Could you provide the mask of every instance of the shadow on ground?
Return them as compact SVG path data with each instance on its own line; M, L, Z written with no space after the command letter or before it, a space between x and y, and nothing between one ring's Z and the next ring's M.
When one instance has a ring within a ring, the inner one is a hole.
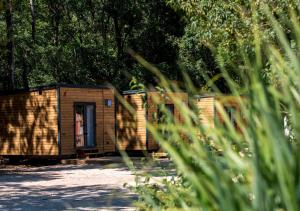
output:
M24 167L2 170L0 172L0 210L64 210L68 209L75 210L129 210L134 209L132 203L137 197L127 189L123 187L124 183L134 181L134 176L124 167L112 169L107 169L99 165L57 165L55 166L33 167Z
M94 210L98 209L113 210L122 210L130 209L132 201L137 197L120 188L113 188L107 185L81 186L72 187L58 186L54 186L50 188L40 189L42 188L36 187L29 188L21 185L14 185L14 187L10 187L10 194L2 195L0 199L0 209L17 210L63 210L67 209L86 210ZM0 187L2 189L7 187L4 183Z
M123 161L118 157L114 158L102 158L93 160L92 164L64 165L30 166L22 165L0 166L0 210L64 210L68 209L73 210L135 210L132 204L138 197L128 188L123 186L125 183L135 185L135 177ZM133 158L132 161L138 174L141 175L148 173L158 177L175 175L175 170L169 166L170 162L168 159L153 162L145 161L141 161L141 158ZM162 175L161 172L167 172L168 175Z

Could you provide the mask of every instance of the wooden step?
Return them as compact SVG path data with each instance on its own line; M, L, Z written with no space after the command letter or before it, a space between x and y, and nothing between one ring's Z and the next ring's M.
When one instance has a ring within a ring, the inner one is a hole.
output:
M153 152L151 154L153 159L154 158L167 158L168 156L169 155L165 152Z
M81 153L79 152L86 153L97 153L99 150L96 148L84 148L86 149L82 148L84 149L77 149L77 153Z

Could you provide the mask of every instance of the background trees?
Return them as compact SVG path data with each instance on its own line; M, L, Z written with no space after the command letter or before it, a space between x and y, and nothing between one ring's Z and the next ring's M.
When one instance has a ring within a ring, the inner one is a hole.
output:
M107 81L111 82L118 87L126 89L132 76L136 76L140 80L146 83L155 83L155 79L125 52L129 47L134 49L150 61L161 68L163 72L169 75L176 80L178 76L178 67L177 63L178 53L178 45L174 40L183 35L183 22L180 16L163 1L144 0L140 1L131 0L125 1L118 0L114 1L104 0L72 1L52 0L29 0L25 1L7 0L4 3L5 10L0 12L0 71L1 75L0 82L1 89L23 88L53 82L75 84L95 84Z
M254 9L265 2L269 5L273 14L283 26L288 22L288 11L296 7L297 3L293 0L251 1L219 1L205 0L191 1L181 0L177 1L171 0L129 0L125 1L119 0L112 1L106 0L69 1L55 0L2 0L0 7L0 58L0 89L24 88L47 83L96 84L108 81L121 89L127 89L132 76L146 84L156 85L156 79L146 70L129 56L125 50L132 48L157 67L172 80L181 81L181 71L187 72L198 87L204 86L207 80L217 75L216 85L224 92L228 92L227 86L220 74L222 67L229 69L239 66L238 71L246 71L241 54L254 55L253 31L256 23L263 30L259 32L265 42L276 43L274 32L266 21L265 15ZM233 69L230 73L240 84L238 74ZM268 63L264 63L266 71L265 75L270 78ZM285 33L290 37L290 33L286 26Z
M290 40L291 46L294 41L289 30L290 24L290 18L289 14L291 11L298 12L299 1L295 0L260 0L248 1L236 0L230 1L198 0L193 1L181 0L165 0L171 7L183 14L187 21L187 25L185 28L185 34L180 41L181 48L179 61L187 68L191 75L200 72L205 73L210 77L219 71L219 67L226 68L237 83L242 83L240 79L240 75L247 75L248 70L244 63L244 54L251 60L255 55L255 34L261 38L264 44L277 45L278 41L274 30L267 19L266 14L263 10L258 10L257 8L268 6L271 14L275 17L282 27L284 32ZM263 72L264 76L267 81L272 81L272 76L269 71L270 67L265 55L265 50L262 54L265 71ZM226 85L220 81L219 88L226 89ZM214 59L209 59L211 54Z
M137 179L141 185L135 188L139 196L141 210L153 209L174 210L182 209L190 210L299 210L299 156L299 141L300 87L300 57L300 32L299 1L264 0L256 1L242 1L238 0L228 1L196 0L170 0L169 3L180 12L184 12L187 19L185 34L179 41L180 50L179 61L182 67L194 74L199 70L208 75L214 70L226 76L226 81L232 91L229 104L215 101L215 112L220 118L214 118L215 127L206 127L201 115L206 109L194 110L192 105L185 107L179 99L174 99L175 105L182 115L183 122L177 121L170 112L166 112L168 123L148 124L147 128L175 165L178 174L172 179L167 179L158 185L149 183L155 175L150 173L146 179ZM167 80L162 80L161 87L170 88ZM187 90L193 93L199 94L187 83ZM245 90L247 94L243 96L241 90ZM231 103L236 100L236 108ZM210 51L214 60L210 60Z

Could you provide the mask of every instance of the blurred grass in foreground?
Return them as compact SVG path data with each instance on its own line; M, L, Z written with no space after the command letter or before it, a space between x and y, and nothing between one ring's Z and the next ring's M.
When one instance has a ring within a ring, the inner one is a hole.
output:
M292 13L290 27L293 37L293 44L288 40L274 17L269 14L268 10L264 9L277 35L279 45L266 44L260 40L259 27L252 30L256 37L255 44L256 57L253 62L246 55L240 56L249 70L248 75L243 75L245 87L238 87L223 69L223 75L230 87L232 93L237 99L241 112L236 118L236 123L241 129L236 131L234 125L221 105L216 105L217 112L221 114L223 121L218 123L214 128L203 126L194 105L187 106L181 103L180 99L172 99L183 115L183 123L175 121L165 109L166 121L157 125L148 124L148 129L159 143L163 150L168 153L177 170L177 176L158 184L150 184L148 179L139 182L135 190L139 194L138 209L201 210L300 210L300 150L299 146L300 124L300 25L298 16ZM130 54L159 78L161 88L168 92L181 90L158 72L160 71L152 66L131 50ZM198 94L196 89L192 85L187 75L185 76L186 88L191 95ZM277 83L266 83L264 63L268 63L268 73ZM246 90L245 94L247 100L242 100L240 90ZM262 60L262 52L267 57ZM169 136L164 136L167 130ZM182 140L183 135L187 140Z

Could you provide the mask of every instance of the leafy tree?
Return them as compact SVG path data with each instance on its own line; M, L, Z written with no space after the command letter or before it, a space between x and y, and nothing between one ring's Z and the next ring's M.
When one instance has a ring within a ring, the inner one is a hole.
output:
M135 76L146 83L154 83L155 79L151 74L140 66L126 52L126 48L133 48L160 68L174 79L178 78L178 69L177 65L178 49L175 39L183 35L183 23L180 16L162 0L157 1L149 0L136 1L132 0L125 1L93 0L84 1L38 0L19 1L15 0L4 1L11 2L14 8L12 16L14 20L13 30L8 30L6 18L8 13L0 10L0 62L1 82L12 81L7 79L10 72L15 74L15 87L20 88L55 82L74 84L97 84L106 81L110 81L119 88L126 89L131 78ZM13 50L8 51L7 44L9 40L15 43ZM10 62L7 55L14 56L14 63ZM10 40L6 35L10 32Z
M255 35L254 31L263 39L261 41L269 44L277 42L274 31L267 20L266 16L262 10L257 10L258 7L262 7L265 4L269 6L272 14L278 19L279 23L281 23L285 33L290 37L290 32L288 28L289 19L288 15L290 11L297 8L297 1L291 0L276 0L268 1L264 0L246 1L237 0L231 1L195 0L197 1L177 0L165 0L168 4L178 11L183 12L188 21L184 38L180 41L181 51L180 59L184 67L192 75L197 74L197 82L203 76L196 73L201 72L209 76L218 71L218 67L224 67L228 69L239 66L239 70L243 72L246 67L243 65L243 55L250 57L254 57L254 41ZM214 59L208 59L212 62L207 62L208 49L212 50ZM237 82L240 82L238 73L231 71L232 77L235 77ZM268 69L268 63L264 62L265 68Z
M14 37L14 29L13 10L13 2L12 0L8 0L5 5L6 9L5 14L6 30L7 36L6 38L7 42L6 40L7 64L7 79L6 77L7 81L8 79L7 86L9 89L14 89L15 87L15 58L14 53L15 49L14 40L13 35Z

